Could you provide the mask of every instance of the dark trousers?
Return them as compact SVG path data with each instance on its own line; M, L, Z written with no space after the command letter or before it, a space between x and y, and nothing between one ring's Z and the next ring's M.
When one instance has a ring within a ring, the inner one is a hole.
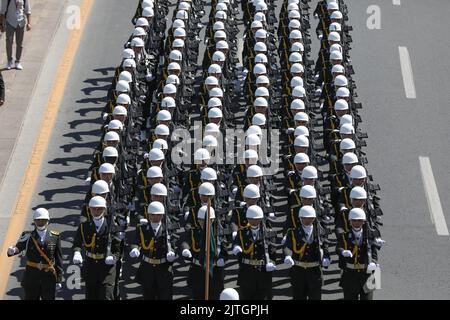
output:
M272 300L272 272L268 272L265 270L265 266L257 267L241 264L239 271L238 280L238 284L240 288L240 300Z
M170 264L166 263L159 265L152 265L144 261L142 261L137 272L136 280L142 287L144 300L172 300L173 292L173 276L172 267Z
M23 42L25 31L25 26L23 27L19 27L15 28L10 25L10 24L6 22L6 48L8 61L12 61L13 59L13 49L14 35L16 38L16 61L20 61L22 53L23 47Z
M24 278L22 283L25 293L25 300L55 300L55 295L56 279L53 273L49 271L39 270L35 268L30 267L26 267Z
M373 300L373 292L365 293L363 288L366 282L370 275L364 270L359 271L346 269L343 272L340 283L340 285L343 289L344 293L344 300Z
M84 266L84 277L86 284L86 300L114 300L114 288L116 272L116 268L115 265L106 265L103 260L95 260L88 258L86 258Z
M191 265L188 277L188 285L192 291L192 295L194 300L205 300L205 271L202 267L192 264ZM224 277L223 268L215 267L213 269L213 276L209 278L209 300L219 300L220 294L224 288Z
M307 269L297 266L293 266L290 271L291 281L293 296L293 300L321 300L322 276L321 272L320 267L308 268Z

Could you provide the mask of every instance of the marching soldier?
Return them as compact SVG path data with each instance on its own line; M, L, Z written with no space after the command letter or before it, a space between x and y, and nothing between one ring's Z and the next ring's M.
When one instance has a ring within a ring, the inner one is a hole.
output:
M91 221L87 221L80 224L77 231L72 248L74 253L73 260L73 264L82 264L84 260L81 254L81 250L84 249L86 258L84 264L84 277L86 284L86 299L91 300L114 300L114 289L116 274L116 263L120 256L120 245L121 241L117 236L115 230L115 225L111 216L105 218L105 213L107 208L105 199L99 196L95 196L90 200L89 205L90 212L93 218Z
M343 288L345 300L372 300L373 296L373 288L368 288L367 281L370 276L377 268L377 251L378 247L376 246L372 235L366 224L366 214L361 208L355 208L350 211L349 216L351 230L341 234L338 239L336 251L339 256L339 266L343 271L339 285Z
M165 216L165 209L163 204L157 201L153 201L148 205L149 223L145 224L138 224L136 232L136 244L132 245L132 249L130 252L130 257L135 258L142 257L140 265L136 275L136 281L143 287L144 300L172 300L173 273L172 264L177 257L172 249L172 244L170 240L169 227L167 221L163 223Z
M330 264L330 259L327 242L323 239L324 231L316 220L316 211L312 206L306 205L300 208L298 216L301 221L301 226L297 228L288 230L284 249L285 257L284 263L291 268L290 274L294 300L321 300L321 291L323 280L321 266L327 268Z
M188 230L186 234L187 238L181 243L182 256L191 261L188 278L188 285L192 291L193 300L203 300L205 297L205 272L206 232L206 217L208 206L204 205L198 211L197 217L200 227ZM221 230L220 219L216 219L214 209L210 206L211 231L210 238L211 245L210 258L210 268L209 291L210 293L209 298L212 300L218 300L224 287L224 273L223 268L225 265L225 259L227 258L226 243L220 234Z
M272 230L265 228L263 222L264 214L262 209L256 205L248 207L246 214L249 226L240 229L233 243L233 254L238 256L239 266L238 284L240 287L240 296L242 300L268 300L272 299L272 274L276 269L276 249L275 247L276 235Z
M63 273L60 237L59 233L48 228L50 218L47 210L43 208L37 208L33 217L34 220L35 230L31 231L23 232L15 246L10 246L7 251L7 255L10 257L25 251L26 260L26 267L22 283L25 293L25 300L55 300L55 291L61 289L62 275Z

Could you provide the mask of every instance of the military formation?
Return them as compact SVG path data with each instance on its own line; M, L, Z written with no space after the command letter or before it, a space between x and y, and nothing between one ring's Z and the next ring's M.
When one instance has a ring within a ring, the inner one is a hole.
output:
M95 151L87 180L89 188L72 245L72 263L81 266L86 299L119 299L125 295L120 289L124 270L130 262L139 264L134 279L140 286L143 299L170 300L174 295L174 264L189 264L187 283L193 300L216 299L229 295L224 283L226 268L238 260L237 282L240 300L272 300L272 279L282 265L289 268L291 298L298 300L321 300L324 271L333 263L332 252L337 253L344 299L371 299L373 294L372 280L378 267L377 254L384 243L380 231L382 213L376 193L378 188L365 168L367 160L363 151L366 135L357 127L361 120L350 58L351 40L346 3L341 0L320 0L313 12L309 0L216 0L212 1L192 0L177 1L172 16L167 0L141 0L132 21L135 28L126 43L104 109L101 141ZM23 233L17 244L7 249L10 256L25 252L27 260L24 282L25 299L53 299L62 282L63 269L59 234L47 228L50 218L47 210L39 207L34 215L35 231ZM274 177L281 174L284 184L281 192L287 200L282 212L275 210L277 188ZM316 63L311 57L311 43L317 40L320 48ZM242 140L226 134L230 130L243 130ZM267 160L269 154L281 164L276 171ZM311 12L317 21L315 36L311 36ZM207 7L211 8L207 24L201 23ZM279 142L272 144L271 135L279 132ZM231 152L233 162L224 161ZM244 25L244 35L240 33L239 25ZM205 39L198 38L204 28ZM206 48L200 51L201 40Z

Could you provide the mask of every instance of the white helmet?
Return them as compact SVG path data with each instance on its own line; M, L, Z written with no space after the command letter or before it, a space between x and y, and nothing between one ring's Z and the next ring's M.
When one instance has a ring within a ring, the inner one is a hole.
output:
M215 135L219 133L220 133L220 129L218 125L214 123L208 123L205 127L205 132L204 130L205 135Z
M161 102L161 107L164 108L172 108L176 107L176 103L174 98L172 97L164 97Z
M258 137L262 137L262 128L257 125L251 125L247 130L245 133L246 136L252 135L254 134L258 136ZM258 145L259 142L255 140L255 142L251 142L251 140L248 145ZM257 144L252 144L252 143L256 143Z
M292 19L291 21L290 19L289 26L288 24L289 29L298 29L302 26L301 25L300 21L296 19Z
M263 26L261 22L262 21L253 21L251 24L251 29L258 28L263 28Z
M209 92L209 96L212 97L223 97L224 93L223 95L223 90L221 88L215 87L216 88L212 88Z
M163 175L161 167L156 166L152 166L147 170L146 177L149 178L162 178L163 176Z
M290 50L290 52L298 52L302 54L303 54L304 50L304 45L300 42L295 42L291 45Z
M121 121L114 119L109 122L107 126L108 126L108 130L123 130L123 125Z
M354 149L357 147L352 139L346 138L347 139L343 139L340 143L340 150L347 150Z
M171 71L169 70L181 70L181 65L180 67L179 63L175 62L172 62L168 64L167 69L167 70Z
M205 206L200 207L197 214L198 219L205 220L205 219L207 212L207 205L203 205ZM213 209L211 205L210 210L210 219L214 219L215 217L215 212L214 207Z
M309 137L309 131L307 127L303 126L298 126L295 128L294 135L295 137L300 136L304 136Z
M299 86L303 87L304 85L304 83L303 78L302 78L298 76L294 76L291 80L290 83L290 87L293 88Z
M255 13L254 17L254 21L266 22L264 21L266 21L266 17L264 13L262 12L259 12Z
M157 121L168 121L172 120L172 117L170 112L166 110L160 110L157 114Z
M343 75L339 75L335 78L334 83L334 85L337 86L341 87L344 86L348 86L348 79Z
M298 19L297 20L301 18L300 14L298 10L292 10L288 13L288 17L290 20L294 19Z
M350 92L348 88L344 87L341 87L337 89L336 93L336 97L339 98L346 98L350 97Z
M263 87L258 87L255 91L255 97L269 97L269 90L267 88Z
M355 134L355 130L352 124L346 124L348 123L341 125L339 131L340 134L344 134L348 135L351 134Z
M111 131L110 131L106 133L104 137L104 141L120 141L120 138L117 132Z
M143 9L142 13L142 17L149 18L154 17L154 11L151 7L147 7Z
M173 36L176 37L184 37L186 36L186 32L184 28L178 28L173 31Z
M342 111L350 109L347 101L342 99L340 99L336 101L334 106L334 110L338 110L338 111L342 110Z
M183 20L179 19L177 19L173 21L172 26L173 29L181 28L185 28L185 24Z
M168 150L168 144L166 140L162 139L156 139L153 143L152 148L155 148L163 150Z
M47 209L43 208L37 208L34 213L33 218L33 220L50 220L49 213Z
M215 97L208 99L208 109L216 107L222 107L222 102L219 98Z
M304 206L303 206L299 209L299 213L298 214L299 218L316 218L316 213L315 209L311 206L310 205L306 205Z
M235 289L231 288L225 288L220 295L220 300L239 300L239 295L237 291Z
M128 83L132 82L133 80L131 73L128 71L122 71L119 75L119 82L122 81L124 81ZM124 91L123 89L122 91Z
M215 188L213 184L209 182L203 182L199 187L199 193L200 195L213 196L215 195Z
M256 107L268 107L268 102L266 98L262 97L259 97L255 99L253 105Z
M182 61L182 53L178 50L171 50L170 54L169 55L169 59L176 61Z
M289 58L289 62L292 63L301 63L303 60L302 54L301 54L298 52L292 52L291 54L290 52Z
M334 22L330 24L329 29L330 32L341 32L341 24L336 22Z
M131 68L135 69L136 67L136 63L134 59L134 58L132 59L125 59L122 64L123 67L126 68Z
M251 219L262 219L264 216L263 210L257 205L253 205L249 207L248 208L246 212L246 218Z
M306 97L306 91L304 87L298 86L296 87L294 87L292 91L292 97L297 98L301 98Z
M208 150L203 148L200 148L196 150L194 154L194 160L197 161L210 160L210 155Z
M222 30L217 30L219 31L215 31L214 36L214 38L217 42L219 38L220 39L225 40L227 37L226 33Z
M202 145L206 148L209 147L216 147L218 146L218 142L216 138L215 137L210 135L206 135L203 139Z
M257 86L259 84L270 84L270 81L268 77L264 75L261 75L257 77L256 82Z
M333 65L332 69L332 73L338 73L342 74L345 73L345 69L342 65L338 64L334 65Z
M352 152L347 152L347 153L343 155L342 160L342 164L356 164L358 163L358 159L357 155Z
M155 127L154 133L159 136L168 136L170 134L170 130L168 126L163 124L161 124Z
M182 39L176 38L178 39L174 39L172 43L172 47L173 49L178 48L184 48L185 44L184 40Z
M250 146L259 146L261 144L261 140L259 136L256 134L250 134L246 136L245 141L245 145Z
M294 146L301 147L309 147L309 141L308 137L307 137L303 135L300 135L296 137L294 141Z
M367 199L367 193L365 189L361 187L357 186L356 186L351 189L350 196L351 199Z
M350 210L349 215L349 220L366 220L366 216L365 211L359 208L354 208Z
M341 20L343 18L343 14L339 11L335 11L330 15L330 19L335 20Z
M222 73L222 70L220 65L216 64L211 64L208 69L208 74L211 74Z
M327 10L339 10L339 6L337 2L332 1L328 1L327 4Z
M216 50L225 49L229 49L229 45L228 45L227 41L221 40L216 43Z
M342 61L343 59L343 57L342 52L338 51L339 50L335 50L330 52L330 60L337 60Z
M264 63L262 64L268 63L268 59L266 55L267 54L262 53L258 53L255 57L255 63Z
M355 165L352 169L350 173L350 174L351 179L362 179L367 177L366 169L363 166L359 165Z
M149 23L147 19L143 17L139 18L138 18L136 22L135 27L148 27L149 25Z
M301 179L316 179L318 178L318 174L317 170L314 166L308 165L310 166L306 166L302 171Z
M309 122L309 118L308 114L307 114L304 112L300 112L296 113L294 117L294 121L302 121Z
M305 198L309 198L309 199L318 197L317 196L316 191L314 187L310 185L304 185L300 190L300 197Z
M128 81L123 80L119 80L116 84L115 91L118 92L129 92L130 90L130 86Z
M165 185L161 183L155 183L151 188L150 194L152 195L167 196L167 189Z
M162 150L154 148L150 150L148 157L150 161L155 161L164 160L164 154Z
M295 99L291 102L290 107L290 109L293 110L305 110L305 104L303 100L299 99Z
M188 19L188 13L184 10L178 10L176 14L176 19L179 19L184 20Z
M224 30L225 30L225 27L223 22L222 21L218 21L214 23L213 26L213 31Z
M246 174L248 178L262 177L263 176L263 172L261 168L257 165L252 165L248 167Z
M266 124L266 116L264 114L258 113L252 117L252 125L262 126Z
M336 51L342 53L342 46L339 44L334 44L330 46L330 53ZM338 59L334 59L332 60L336 60ZM330 57L331 59L331 54Z
M166 84L163 89L163 93L164 95L171 94L175 94L177 91L177 89L175 85L171 84Z
M302 39L302 35L301 31L297 30L292 30L289 35L289 39L292 40Z
M267 52L267 47L265 43L261 42L256 42L258 43L255 43L254 47L254 51L257 52Z
M102 156L104 157L102 158L109 157L118 157L118 152L116 148L114 147L106 147L103 151Z
M172 84L176 85L176 86L180 84L180 81L178 76L174 74L170 74L172 75L168 75L168 76L165 83L168 84Z
M304 72L304 68L302 64L298 63L295 63L291 66L290 71L293 74L299 73L303 73Z
M215 14L215 18L217 19L221 19L225 20L227 19L227 15L226 12L222 11L217 11Z
M333 32L335 31L331 32L330 32L328 37L328 41L340 42L341 40L340 34L337 32Z
M212 168L206 167L208 168L204 168L201 172L201 180L216 181L217 179L217 175L216 171Z
M126 105L131 104L131 99L129 95L127 94L121 94L117 97L116 102L116 104L121 105Z
M92 186L91 192L95 194L101 194L108 193L110 190L107 182L102 180L97 180Z
M309 164L310 162L309 156L307 154L303 153L297 153L294 158L294 164L307 163Z
M219 83L218 79L214 76L208 76L205 80L205 85L217 85L215 86L219 85Z
M221 109L217 108L213 107L215 108L211 108L208 112L208 118L221 118L223 117L223 113L222 113Z
M249 184L244 188L243 195L246 198L256 199L254 198L260 198L260 190L258 186L254 184Z
M244 151L244 159L258 159L258 154L255 150L251 149Z
M134 59L135 57L135 53L133 49L127 48L128 49L124 49L122 53L122 58L123 60L128 59Z
M124 106L118 105L113 109L113 115L122 115L127 116L127 110Z
M135 37L146 36L147 34L147 32L141 27L136 27L133 31L132 35Z
M345 123L353 124L353 119L352 115L348 114L346 114L342 116L340 120L340 125L347 124Z
M100 207L105 208L106 208L106 201L103 197L99 196L95 196L91 198L89 202L89 207L94 208Z
M258 30L257 30L254 36L256 38L262 38L266 39L267 37L267 31L264 29L260 29Z
M132 39L131 44L132 47L141 47L141 48L145 46L144 40L143 40L140 38L136 37Z
M265 65L261 63L259 63L255 65L253 69L253 74L257 75L260 74L267 74L267 70Z
M99 173L102 174L107 174L112 173L110 174L115 174L115 169L114 165L113 165L109 163L103 163L99 168Z
M161 215L165 214L165 210L164 206L161 202L157 201L152 201L148 206L148 210L147 210L149 214L154 214Z

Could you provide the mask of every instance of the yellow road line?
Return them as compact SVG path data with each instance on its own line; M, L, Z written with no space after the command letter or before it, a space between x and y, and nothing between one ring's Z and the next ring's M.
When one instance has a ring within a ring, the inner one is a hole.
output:
M94 0L82 0L80 6L81 18L80 28L72 30L58 68L51 94L49 98L40 129L33 148L32 154L27 167L22 184L17 195L15 204L12 211L9 225L0 254L0 270L2 270L0 277L0 299L1 301L4 297L13 264L13 259L7 257L6 253L8 246L15 243L23 230L25 223L29 218L30 207L32 198L41 169L42 163L47 150L52 131L57 117L67 82L86 22L92 7Z

